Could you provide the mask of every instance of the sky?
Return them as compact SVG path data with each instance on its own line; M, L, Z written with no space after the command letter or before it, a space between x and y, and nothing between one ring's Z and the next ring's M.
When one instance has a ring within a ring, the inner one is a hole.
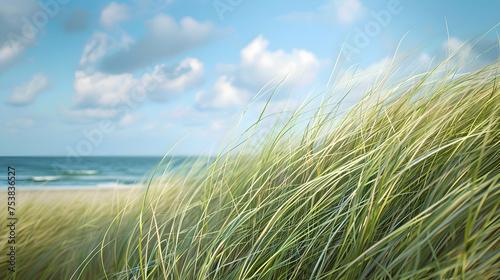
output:
M69 155L91 156L110 155L164 155L174 147L172 155L202 155L216 152L230 129L247 106L252 103L247 115L259 115L266 98L255 99L262 88L269 89L276 85L284 75L288 77L281 91L269 106L278 110L284 104L297 104L308 94L325 86L339 54L349 53L347 65L356 65L362 71L377 69L388 56L418 50L417 62L425 63L442 54L468 44L474 39L486 34L479 45L485 48L498 43L496 29L485 34L500 22L500 2L488 0L471 1L391 0L374 1L354 0L275 0L150 0L142 1L0 0L0 156ZM493 61L497 53L484 59Z

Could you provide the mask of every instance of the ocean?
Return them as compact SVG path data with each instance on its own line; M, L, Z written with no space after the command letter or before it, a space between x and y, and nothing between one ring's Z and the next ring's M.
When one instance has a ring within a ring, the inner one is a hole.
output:
M162 157L116 157L114 156L69 158L65 157L2 157L0 159L0 165L4 171L0 175L0 185L7 187L7 179L8 167L14 168L16 173L16 186L20 189L79 189L112 188L130 187L142 181L150 176L155 167L160 163ZM177 167L182 163L188 161L189 157L175 157L171 158L165 158L167 162L171 160L170 169L174 170Z

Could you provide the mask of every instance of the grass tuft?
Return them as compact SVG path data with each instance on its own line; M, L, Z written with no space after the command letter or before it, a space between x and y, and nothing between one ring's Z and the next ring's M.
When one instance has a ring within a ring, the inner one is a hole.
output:
M419 71L405 78L397 77L403 66L402 60L394 60L367 86L362 99L346 111L338 100L340 92L348 93L363 82L346 75L326 91L307 100L291 114L279 113L272 118L263 113L257 122L240 135L228 134L227 141L216 158L201 158L186 165L184 171L172 175L160 168L144 189L109 192L22 193L19 226L18 273L12 279L500 279L500 91L498 87L498 63L464 73L453 55L429 71ZM0 273L5 273L5 255L2 254ZM6 236L6 229L2 226L1 235ZM5 220L5 211L1 211L0 218Z

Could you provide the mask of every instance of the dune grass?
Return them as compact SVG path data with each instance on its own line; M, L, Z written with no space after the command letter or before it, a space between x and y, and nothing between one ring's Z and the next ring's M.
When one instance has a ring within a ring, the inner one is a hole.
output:
M451 56L435 68L401 78L393 75L402 69L395 60L367 89L362 100L345 111L334 98L340 90L351 91L349 83L338 83L320 95L321 104L308 106L308 100L291 115L278 113L272 120L263 113L257 122L242 134L228 134L227 143L215 160L200 158L197 164L180 175L167 174L160 168L145 188L130 191L22 193L18 237L18 269L9 279L500 279L500 98L498 64L494 63L479 70L460 74L459 64L450 64ZM5 255L2 254L0 275L5 273ZM4 237L7 231L2 227L0 232ZM0 218L6 220L2 210Z

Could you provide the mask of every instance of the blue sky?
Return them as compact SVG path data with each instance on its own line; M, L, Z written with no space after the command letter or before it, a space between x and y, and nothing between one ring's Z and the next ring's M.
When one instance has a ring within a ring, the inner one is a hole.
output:
M445 52L444 46L455 49L486 32L500 22L500 1L396 1L331 0L321 1L206 0L90 1L52 0L34 1L28 0L14 1L0 0L0 155L163 155L178 142L174 154L191 155L204 154L216 151L222 140L245 107L265 84L288 73L301 73L297 89L291 99L300 100L309 92L327 83L328 76L344 42L351 53L348 64L359 64L359 69L375 69L385 57L392 56L403 36L400 52L408 52L421 47L417 59L424 62ZM482 47L497 44L497 35L493 30L481 42ZM257 114L261 101L257 101L248 115ZM275 100L272 105L279 107L287 93Z

